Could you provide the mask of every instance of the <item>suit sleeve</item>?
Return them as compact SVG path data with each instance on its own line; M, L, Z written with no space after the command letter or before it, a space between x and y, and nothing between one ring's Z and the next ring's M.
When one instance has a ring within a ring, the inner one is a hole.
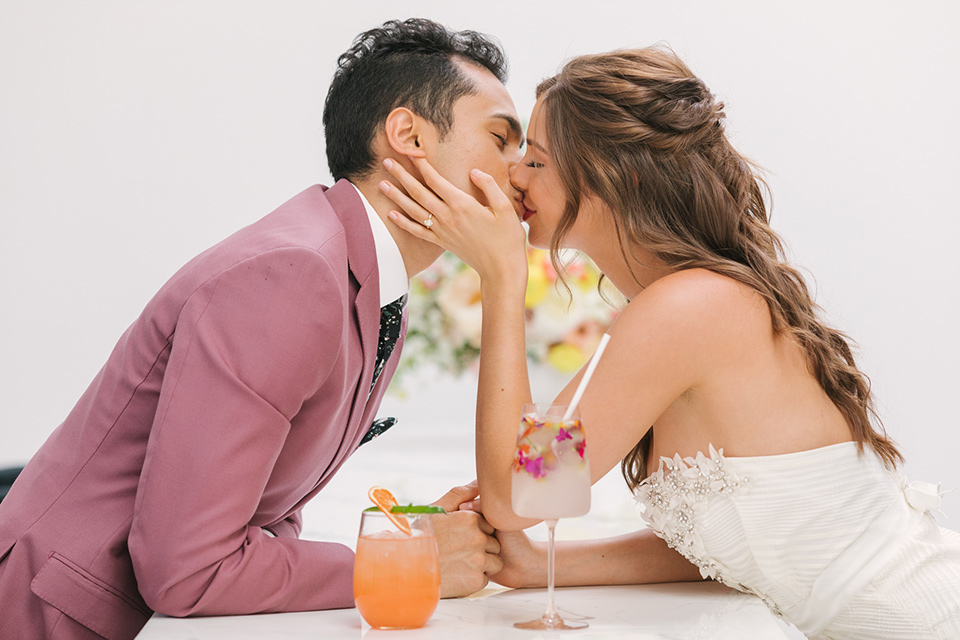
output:
M344 315L343 286L320 253L300 248L275 250L249 259L229 269L193 293L180 314L140 480L129 544L140 592L153 610L175 616L312 610L352 606L353 552L344 545L300 540L290 536L299 529L299 519L284 526L275 539L250 523L289 431L291 422L305 399L320 390L340 349L339 339Z
M267 528L276 536L283 537L298 538L302 529L302 511L298 510L285 519Z

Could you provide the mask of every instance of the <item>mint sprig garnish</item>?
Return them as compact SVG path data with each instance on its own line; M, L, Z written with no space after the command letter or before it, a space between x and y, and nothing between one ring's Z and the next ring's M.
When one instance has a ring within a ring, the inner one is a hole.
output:
M410 504L405 506L401 505L396 505L391 508L391 513L416 514L445 514L446 512L442 507L429 505L414 505ZM367 512L379 511L379 507L374 506L363 510Z

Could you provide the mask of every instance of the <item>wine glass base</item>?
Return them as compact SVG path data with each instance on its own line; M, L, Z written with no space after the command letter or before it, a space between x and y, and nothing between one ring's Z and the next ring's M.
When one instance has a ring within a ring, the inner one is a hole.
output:
M515 623L514 627L521 629L532 630L568 630L587 628L589 623L577 621L566 621L559 617L551 618L545 616L532 621Z

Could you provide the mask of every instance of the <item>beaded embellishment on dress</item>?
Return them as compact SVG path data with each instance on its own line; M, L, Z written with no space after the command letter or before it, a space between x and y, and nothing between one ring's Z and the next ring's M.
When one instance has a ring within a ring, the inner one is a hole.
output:
M710 444L708 457L699 451L695 457L680 458L679 453L672 458L661 457L659 469L643 481L636 490L636 498L643 506L642 518L666 543L698 567L703 578L711 578L738 590L750 593L755 592L737 581L730 579L723 565L708 557L697 529L696 515L703 511L711 497L730 494L740 489L749 482L749 478L739 476L724 469L723 448L718 451ZM775 614L781 615L779 608L762 594L757 594Z

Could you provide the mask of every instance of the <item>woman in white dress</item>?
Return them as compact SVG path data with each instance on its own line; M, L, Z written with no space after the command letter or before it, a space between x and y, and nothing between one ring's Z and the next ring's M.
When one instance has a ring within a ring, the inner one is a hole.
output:
M610 331L611 341L579 406L588 434L592 478L595 482L617 463L640 501L648 528L613 539L561 544L557 553L557 585L659 582L713 578L757 596L811 638L960 638L960 535L937 527L930 512L939 506L938 488L921 483L908 484L895 472L902 455L875 423L868 382L856 365L844 335L822 323L800 274L785 262L780 239L769 226L762 183L752 165L731 146L723 130L723 106L670 50L651 48L578 57L540 85L529 124L526 155L511 176L522 197L511 203L487 175L474 171L475 194L461 192L435 174L427 157L412 157L418 177L387 161L397 185L380 185L406 215L390 214L396 225L454 252L481 275L483 321L477 416L477 470L484 516L499 530L505 569L493 579L509 586L544 586L544 550L518 531L535 523L511 512L511 464L521 406L531 400L524 346L524 300L527 272L522 218L533 246L584 251L628 300ZM556 400L569 401L581 375L576 376Z

